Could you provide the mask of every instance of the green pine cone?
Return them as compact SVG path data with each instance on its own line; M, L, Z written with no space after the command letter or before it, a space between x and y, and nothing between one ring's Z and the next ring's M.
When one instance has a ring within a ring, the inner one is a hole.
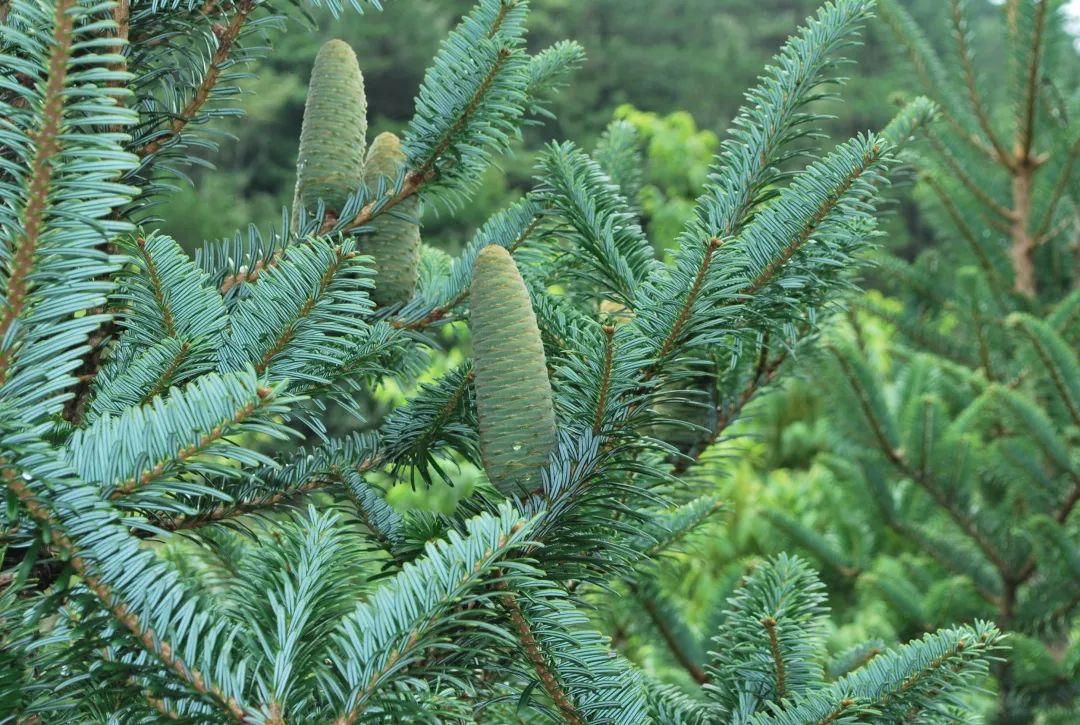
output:
M416 219L419 213L419 199L414 194L378 217L374 225L374 232L362 239L362 252L374 257L374 265L377 275L372 297L378 307L407 302L415 291L421 246L419 225L409 219ZM365 183L371 195L377 193L380 179L384 178L387 187L391 187L406 159L400 140L395 134L387 132L376 137L370 147L365 165Z
M556 428L551 390L543 347L527 289L510 254L500 246L487 246L477 257L471 291L471 325L474 354L475 387L482 459L489 478L502 493L512 494L535 489L540 484L540 473L556 443Z
M339 40L330 40L323 45L316 58L309 85L303 120L297 166L297 181L294 199L294 216L301 207L313 212L321 199L330 213L339 214L349 196L358 189L363 180L367 125L367 105L363 79L355 54L348 44Z

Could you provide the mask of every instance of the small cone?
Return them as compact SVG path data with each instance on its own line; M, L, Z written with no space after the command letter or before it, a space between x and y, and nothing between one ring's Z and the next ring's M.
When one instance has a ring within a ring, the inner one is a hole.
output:
M407 302L415 291L421 244L419 225L414 221L419 213L419 200L414 194L379 216L373 224L375 231L361 240L362 252L373 257L377 274L373 299L379 307ZM365 183L371 195L376 195L381 178L387 189L392 187L406 158L398 137L392 133L383 133L375 138L369 150L365 166Z
M540 474L556 444L556 428L552 395L542 343L527 289L510 254L501 246L487 246L477 257L471 291L471 325L474 353L475 386L479 425L481 454L489 479L504 494L516 494L536 489L542 480Z
M338 215L348 198L362 184L367 126L367 106L362 75L354 51L341 40L330 40L319 50L312 72L305 108L297 166L297 181L293 210L295 218L301 207L313 212L322 199L328 212Z

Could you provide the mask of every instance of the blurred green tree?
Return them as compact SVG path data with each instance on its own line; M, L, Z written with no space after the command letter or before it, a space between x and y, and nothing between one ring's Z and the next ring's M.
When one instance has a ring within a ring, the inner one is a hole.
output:
M997 670L998 723L1076 723L1080 716L1080 457L1080 247L1077 243L1080 158L1080 61L1059 15L1062 2L1012 0L1001 7L994 27L972 21L972 3L950 0L933 21L951 29L953 41L938 51L898 0L882 0L879 12L911 59L913 70L944 109L912 160L919 171L918 198L932 227L925 249L909 262L888 253L878 256L879 276L897 297L890 301L873 294L860 298L849 330L832 338L823 367L835 440L829 463L842 487L816 511L772 513L772 522L830 568L874 588L888 601L904 636L956 619L987 616L1012 633L1013 651ZM871 344L867 328L884 324L889 331L887 347Z

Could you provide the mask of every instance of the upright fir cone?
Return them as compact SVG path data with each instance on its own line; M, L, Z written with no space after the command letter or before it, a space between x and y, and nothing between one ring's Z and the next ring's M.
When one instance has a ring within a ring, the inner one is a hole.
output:
M348 44L340 40L330 40L324 44L317 55L310 80L304 114L297 165L297 177L293 213L295 219L301 208L313 211L322 199L328 213L338 215L351 194L357 190L363 181L367 126L367 104L363 79L355 54Z
M417 218L419 213L419 199L415 194L396 205L392 212L381 214L373 224L375 231L362 239L361 247L364 253L373 257L377 274L373 299L379 307L409 301L416 287L421 245L420 231ZM374 139L368 153L365 165L365 184L372 195L377 193L381 178L388 189L392 187L406 158L399 139L394 133L381 133Z
M502 246L487 246L477 257L471 289L471 325L474 354L475 385L482 459L489 478L498 489L507 495L535 489L540 481L540 473L556 443L556 428L552 396L543 346L528 292L512 257Z

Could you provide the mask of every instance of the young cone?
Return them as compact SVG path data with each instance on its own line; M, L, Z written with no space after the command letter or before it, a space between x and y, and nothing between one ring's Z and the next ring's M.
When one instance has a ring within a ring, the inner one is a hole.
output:
M489 479L503 493L512 494L535 488L540 480L540 473L556 443L556 431L551 390L543 347L527 289L511 256L502 246L487 246L477 257L471 292L471 326L473 339L475 382L481 452Z
M419 199L413 195L396 206L393 212L382 214L374 225L376 231L362 240L363 251L374 258L374 266L378 274L373 298L377 305L384 306L406 302L411 298L416 286L421 243L419 226L416 220L419 213ZM368 153L365 165L365 183L371 194L376 194L382 178L386 188L392 187L406 158L399 139L394 133L385 132L374 139Z
M363 79L355 54L348 44L340 40L329 40L319 51L313 68L305 107L297 165L297 180L293 211L295 218L301 207L313 212L321 199L329 213L338 214L351 194L358 189L363 180L367 125L367 105Z

